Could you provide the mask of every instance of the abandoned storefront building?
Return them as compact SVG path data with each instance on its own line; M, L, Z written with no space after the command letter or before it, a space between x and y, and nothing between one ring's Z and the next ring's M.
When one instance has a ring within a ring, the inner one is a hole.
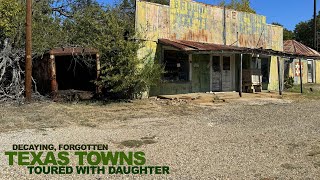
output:
M170 0L170 6L158 4L137 0L136 7L136 29L143 37L146 42L146 46L139 51L139 56L143 57L148 54L152 55L156 62L163 64L165 68L165 72L162 83L155 87L151 88L150 95L188 93L197 92L236 91L243 92L258 92L262 90L281 90L284 79L285 62L294 59L306 58L310 56L318 58L319 54L313 55L300 53L292 51L284 52L283 41L283 27L266 23L266 17L261 15L237 11L220 7L205 4L189 0ZM312 78L308 79L314 83L320 75L320 73L312 72ZM310 61L312 68L320 65L314 61Z

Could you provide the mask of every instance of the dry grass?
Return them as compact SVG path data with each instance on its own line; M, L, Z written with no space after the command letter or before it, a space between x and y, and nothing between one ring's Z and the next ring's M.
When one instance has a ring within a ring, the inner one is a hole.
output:
M239 98L238 93L224 93L216 95L212 94L204 94L196 93L187 95L183 95L183 97L187 96L194 97L195 100L188 100L184 99L180 100L153 100L155 99L136 100L128 103L122 102L112 103L88 101L84 101L76 103L56 103L48 101L42 102L36 102L29 104L20 105L4 104L0 104L0 132L17 131L25 129L33 129L44 130L48 128L64 127L74 125L95 128L107 122L124 122L132 120L130 119L143 118L176 117L182 117L194 114L195 113L205 113L229 104L243 102L249 102L259 100L259 101L282 98L298 100L304 99L304 97L297 93L285 93L284 96L280 96L275 92L271 93L262 93L250 94L244 93L243 98ZM225 99L227 102L220 102L213 101L217 95L221 99ZM181 97L178 95L174 96L175 97Z
M198 109L189 105L183 105L179 104L175 105L168 105L164 102L162 103L150 100L137 100L130 103L110 103L106 104L101 102L91 102L69 103L39 102L22 105L16 105L0 104L0 132L13 131L27 129L40 129L62 127L73 125L85 126L90 127L95 127L102 123L113 121L118 122L129 121L134 118L154 118L168 116L185 116Z

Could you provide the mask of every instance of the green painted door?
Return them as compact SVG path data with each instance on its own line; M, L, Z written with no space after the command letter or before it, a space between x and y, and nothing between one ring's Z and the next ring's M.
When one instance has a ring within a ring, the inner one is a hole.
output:
M208 55L193 55L192 58L192 88L193 92L209 92L210 90L210 56Z

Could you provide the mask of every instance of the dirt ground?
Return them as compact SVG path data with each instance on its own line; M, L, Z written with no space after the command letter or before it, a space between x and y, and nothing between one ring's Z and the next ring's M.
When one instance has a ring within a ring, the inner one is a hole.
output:
M55 175L47 176L43 175L28 175L25 167L7 166L7 157L1 157L0 179L80 179L195 179L316 179L320 179L320 101L301 98L298 94L286 94L282 97L274 93L244 94L243 98L238 98L236 92L227 94L197 94L170 96L140 100L125 103L83 102L66 103L42 102L20 105L0 104L0 140L2 145L0 149L1 154L11 149L13 144L37 144L57 144L78 143L86 144L99 143L108 144L111 151L142 151L146 152L147 165L170 166L170 175L126 175L89 175L85 176L71 175L67 176Z

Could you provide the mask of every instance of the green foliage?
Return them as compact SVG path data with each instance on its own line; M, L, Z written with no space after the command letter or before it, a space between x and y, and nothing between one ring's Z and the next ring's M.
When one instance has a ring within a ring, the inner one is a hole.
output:
M4 41L4 38L9 37L14 37L14 36L17 32L17 25L19 20L19 16L22 9L22 5L15 0L1 0L0 7L0 40Z
M221 3L220 1L219 6L226 6L227 8L234 9L238 11L246 12L250 13L254 13L255 15L256 11L250 6L250 0L232 0L230 1L232 2L228 3L227 4L225 0L221 0Z
M62 30L61 23L61 19L54 16L51 5L52 1L35 1L32 6L32 40L33 44L32 48L34 56L41 55L51 48L61 46L65 43L64 38L65 33ZM0 19L0 37L0 41L3 41L5 39L10 39L13 47L17 48L24 49L25 43L25 18L26 6L25 1L19 0L4 0L10 4L10 5L1 2L0 7L1 17L5 17ZM5 11L5 13L2 12Z
M292 77L286 77L284 80L284 87L285 89L289 89L293 87L294 85L294 78Z
M315 19L311 18L309 20L298 23L295 28L294 32L296 40L304 44L305 45L310 47L316 49L314 46L314 20ZM318 12L318 14L316 18L317 24L317 29L319 33L320 25L320 12Z
M314 36L313 29L313 21L312 19L307 21L298 23L295 28L294 32L296 40L307 46L314 48L313 40ZM320 18L318 15L318 23L320 23L319 18ZM320 24L317 25L318 29L320 28Z
M99 50L101 65L101 78L94 83L101 86L106 96L117 98L131 98L145 91L159 80L163 71L162 67L150 60L150 56L140 59L138 58L137 53L140 48L144 46L143 42L136 40L140 37L135 34L134 17L134 0L123 0L117 5L110 7L102 6L95 0L50 0L46 1L33 1L33 55L38 57L54 47L79 46L89 48L95 48ZM3 38L8 38L14 41L14 47L24 49L25 40L25 29L24 25L25 19L25 1L19 0L5 0L6 4L1 2L0 7L1 16L0 23L1 21L0 31ZM15 2L20 8L13 6L11 2Z
M170 4L170 0L145 0L151 2L165 5L169 5Z
M61 26L60 25L62 21L59 17L54 17L50 2L48 1L38 1L40 2L33 3L33 24L32 22L33 27L32 38L32 42L33 54L37 55L41 55L49 50L54 47L60 47L66 44L65 40L66 36L66 35Z
M286 28L284 28L283 33L283 40L291 40L295 39L295 37L294 32L289 30Z

